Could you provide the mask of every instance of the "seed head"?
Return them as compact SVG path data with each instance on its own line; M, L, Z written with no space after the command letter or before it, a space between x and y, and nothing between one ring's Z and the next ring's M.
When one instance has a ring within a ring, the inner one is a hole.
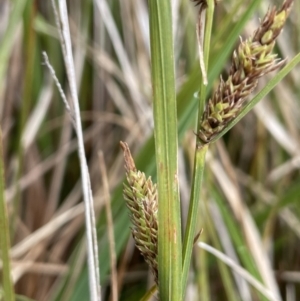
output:
M209 143L212 139L224 129L228 123L234 119L238 115L248 96L257 86L259 78L272 71L279 69L285 62L272 53L276 39L281 32L293 4L293 0L285 0L281 8L277 11L275 7L269 10L261 22L259 27L250 38L244 41L241 39L239 46L233 54L230 72L227 80L225 82L221 76L219 85L212 97L208 102L204 110L197 135L203 144Z
M133 225L131 229L137 248L139 249L145 260L148 264L154 276L155 281L158 285L157 243L158 219L157 221L158 203L157 190L156 185L152 183L151 176L147 179L144 173L136 169L135 165L128 146L126 143L120 142L124 155L126 174L127 183L124 183L123 194L125 200L130 213L130 218Z

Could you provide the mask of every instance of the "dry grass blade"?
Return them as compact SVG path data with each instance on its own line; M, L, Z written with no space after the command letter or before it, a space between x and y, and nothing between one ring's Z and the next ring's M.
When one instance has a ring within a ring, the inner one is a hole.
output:
M241 276L257 289L259 291L266 296L269 300L273 301L277 301L282 300L276 296L271 290L269 290L265 287L251 275L244 269L237 265L234 261L224 254L203 242L199 242L198 245L201 248L209 252L225 263L229 266L237 273Z
M101 14L103 21L109 34L123 71L125 75L126 73L125 80L131 96L134 102L136 108L136 112L139 118L144 117L141 119L146 119L149 123L153 116L149 115L150 111L147 104L144 100L139 90L139 83L134 73L123 45L121 38L119 34L114 20L113 19L111 12L106 1L93 0L95 3ZM150 124L145 124L145 131L148 126Z
M30 145L36 137L38 130L39 129L48 109L50 104L53 92L52 85L52 81L50 80L49 79L41 92L38 102L38 104L35 109L32 113L31 116L26 125L22 139L22 143L25 150L27 150Z
M68 17L66 2L64 1L59 1L59 7L60 17L62 26L61 29L61 40L68 79L70 87L70 91L72 99L72 104L74 111L68 107L68 103L65 98L64 100L66 107L70 112L70 116L74 118L74 127L77 135L78 143L78 150L80 162L82 184L84 199L86 216L86 231L88 246L88 259L90 283L90 294L91 300L96 301L101 300L100 285L100 279L98 257L98 251L96 229L94 207L90 181L84 147L80 114L79 103L77 93L77 89L75 71L73 58ZM55 7L54 3L52 2L53 6Z
M222 217L221 213L218 207L214 202L209 202L209 208L212 216L212 220L215 225L216 230L220 239L222 246L226 255L233 259L239 265L239 259L231 240L230 235ZM236 273L233 273L237 288L243 301L248 301L252 300L250 289L246 281L242 278Z
M78 216L85 213L85 209L84 204L79 204L67 210L54 218L42 227L37 230L28 236L22 241L15 245L13 247L11 251L11 258L18 258L22 256L37 244L48 237L52 235L57 231L64 225ZM103 206L103 202L102 197L96 205L100 207Z
M246 238L247 243L262 278L267 287L274 293L279 300L281 300L278 286L274 277L270 261L264 249L261 238L260 234L257 227L254 222L253 218L250 213L249 209L243 204L240 194L235 182L230 179L229 175L233 175L235 173L231 170L226 172L222 165L217 160L210 158L208 161L208 163L213 172L225 195L239 223Z
M204 61L203 47L204 31L206 5L201 5L198 14L198 18L196 26L196 31L198 44L199 58L201 72L202 74L203 84L206 85L208 84L207 75L207 74Z

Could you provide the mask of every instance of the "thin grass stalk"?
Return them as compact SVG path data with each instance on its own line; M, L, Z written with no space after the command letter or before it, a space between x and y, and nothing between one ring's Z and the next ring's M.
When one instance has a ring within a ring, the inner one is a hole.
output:
M202 146L197 139L197 144L195 152L194 163L193 178L190 201L187 223L183 246L183 296L184 296L186 288L192 252L196 230L199 204L201 192L201 188L204 170L205 158L208 147L208 145ZM204 62L206 70L208 69L208 64L211 35L212 26L214 9L214 0L207 1L206 26L204 40ZM201 119L204 107L206 96L206 89L207 87L201 79L200 87L200 91L198 109L198 123L197 127L199 127L199 122Z
M5 197L5 182L4 169L3 152L3 148L2 131L0 127L0 252L2 263L2 282L4 298L5 301L15 301L14 289L11 277L10 258L10 238L9 231L8 218Z
M231 269L237 273L247 281L261 293L271 301L277 301L279 300L272 291L267 288L261 283L257 280L246 270L241 267L235 262L230 258L216 249L203 242L199 242L197 246L201 248L212 254L219 259L229 266Z
M77 92L76 80L74 64L68 19L67 6L65 1L59 1L59 8L62 25L62 33L63 39L62 43L65 43L65 53L64 58L68 77L74 110L75 129L78 141L78 153L80 162L82 186L85 206L85 212L86 232L87 240L88 262L90 294L91 301L97 301L101 300L100 285L100 278L98 258L98 248L96 230L94 207L89 174L85 153L80 113L79 102Z
M199 201L200 201L201 189L204 171L205 165L205 161L206 153L208 149L208 145L201 148L197 148L195 152L194 162L193 181L191 191L191 196L188 214L186 230L184 238L183 253L183 293L184 295L188 279L188 274L190 266L192 251L194 243L194 239L196 234L196 229L198 217Z
M149 0L150 31L153 95L154 117L155 130L154 128L158 187L158 277L160 300L165 301L169 300L176 301L182 300L182 253L181 230L179 191L178 182L178 159L177 150L178 146L176 101L175 78L171 4L170 0Z

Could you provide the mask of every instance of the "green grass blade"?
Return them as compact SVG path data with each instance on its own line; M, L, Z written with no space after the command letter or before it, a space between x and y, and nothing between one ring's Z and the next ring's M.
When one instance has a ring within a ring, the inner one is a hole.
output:
M13 284L11 279L10 270L10 255L9 257L10 247L9 228L5 197L5 188L4 165L3 156L2 131L0 127L0 252L2 263L2 280L4 300L7 301L14 301L15 299Z
M191 200L188 214L187 225L185 234L184 238L183 253L183 294L186 288L188 276L189 269L191 260L191 256L194 242L195 232L198 216L198 210L200 195L200 188L202 184L205 162L206 153L209 145L207 145L200 149L197 149L195 153L194 164L194 171L192 188L191 195Z
M172 13L170 1L152 0L149 3L152 76L155 135L156 163L157 169L158 195L159 204L158 209L158 255L159 287L160 299L163 301L170 300L174 301L181 300L182 276L182 253L181 232L180 207L177 164L178 166L177 150L178 146L177 129L176 95L175 86L175 74L173 44L172 29Z

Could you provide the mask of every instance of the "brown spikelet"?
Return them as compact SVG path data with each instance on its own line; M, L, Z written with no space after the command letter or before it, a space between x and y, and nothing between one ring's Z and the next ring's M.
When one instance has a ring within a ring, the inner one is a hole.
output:
M200 124L200 128L197 135L203 144L209 143L213 138L225 128L227 124L231 121L238 115L246 100L248 95L257 87L258 79L262 76L281 67L285 61L277 57L277 55L272 53L276 39L281 32L293 4L293 0L286 0L280 9L273 8L269 10L261 22L260 26L248 40L241 41L237 49L233 54L231 67L228 78L225 82L222 78L217 89L209 100L205 108Z
M127 183L124 182L123 195L130 213L130 218L133 225L131 229L137 247L140 251L151 270L154 276L155 281L158 285L157 245L157 238L158 222L157 218L158 206L157 190L156 186L152 181L150 177L147 179L144 173L136 169L130 150L127 144L123 142L120 142L124 155L126 174Z

